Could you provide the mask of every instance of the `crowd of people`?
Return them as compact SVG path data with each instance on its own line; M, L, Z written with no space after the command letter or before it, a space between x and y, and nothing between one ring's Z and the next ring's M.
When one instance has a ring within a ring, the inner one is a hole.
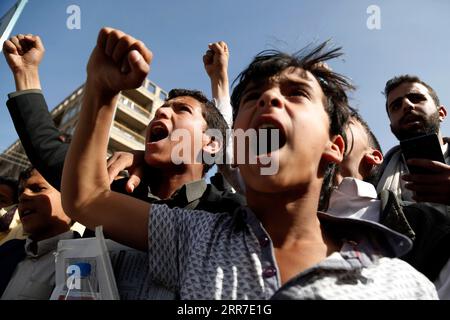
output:
M87 64L87 76L78 124L74 136L67 140L53 123L40 85L39 66L44 56L44 45L37 35L17 35L6 41L3 50L16 84L16 91L10 94L7 105L16 130L32 166L23 172L17 180L7 177L0 177L1 230L0 247L0 299L49 299L55 284L54 253L60 240L90 237L97 226L102 226L106 237L125 245L148 253L147 267L151 289L144 299L450 299L450 162L448 142L439 128L447 113L432 87L414 75L398 75L387 81L384 92L391 131L400 143L384 156L376 137L358 111L351 106L346 96L355 87L344 75L334 72L327 63L343 54L340 48L333 48L326 42L289 54L273 50L260 52L236 78L231 95L228 74L229 50L224 41L209 44L202 61L211 82L211 99L196 89L173 89L147 126L145 151L115 152L108 160L107 149L110 129L120 91L140 87L148 75L153 56L144 43L119 30L103 27ZM404 158L401 145L404 140L431 135L438 142L445 162L421 158ZM257 148L266 138L257 138L258 145L240 144L227 133L231 129L242 132L265 132L277 141L268 149ZM181 163L173 160L180 141L172 138L180 131L189 133L190 138ZM207 184L205 177L212 165L203 159L216 158L218 171ZM276 162L276 172L266 175L267 160ZM120 176L127 169L129 176ZM210 135L212 129L220 136Z

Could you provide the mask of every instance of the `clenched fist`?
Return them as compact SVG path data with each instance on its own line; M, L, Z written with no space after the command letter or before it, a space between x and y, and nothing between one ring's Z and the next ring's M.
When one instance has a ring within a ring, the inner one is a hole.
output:
M152 58L152 53L142 42L130 36L119 30L108 28L101 28L98 38L97 44L92 53L87 66L88 83L92 84L103 93L112 94L116 94L122 90L132 89L141 86L149 71Z
M222 41L218 42L212 43L208 45L208 49L203 57L204 66L207 73L211 79L219 79L224 77L224 73L226 75L228 67L229 53L228 47L226 43Z
M3 51L7 62L13 73L30 70L37 70L38 67L43 58L45 51L44 47L39 36L31 35L32 34L24 35L20 34L15 36L4 42Z

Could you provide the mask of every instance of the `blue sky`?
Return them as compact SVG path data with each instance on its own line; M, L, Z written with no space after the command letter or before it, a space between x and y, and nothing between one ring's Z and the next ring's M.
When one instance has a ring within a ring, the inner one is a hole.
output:
M334 1L270 0L152 0L30 0L11 34L32 33L40 35L46 48L46 55L40 69L42 84L50 109L54 107L76 88L84 82L86 62L95 43L98 31L103 25L118 28L144 41L155 54L149 78L167 90L176 87L196 88L210 94L209 82L202 65L202 56L209 42L223 40L228 43L231 51L229 78L233 79L251 60L254 55L261 50L275 48L290 52L296 51L312 41L319 42L331 38L336 45L343 46L345 57L329 64L333 69L350 77L358 88L352 99L352 104L358 108L379 139L384 151L396 144L396 139L390 132L388 120L384 110L384 98L381 93L386 80L397 74L408 73L417 74L434 87L444 105L450 105L450 41L447 34L450 29L450 1L444 0L414 1L408 0L385 1L345 0ZM6 107L7 93L14 91L14 82L3 55L0 59L0 107L0 152L6 148L18 138ZM81 10L81 30L69 30L66 26L68 15L65 10L71 5L78 5ZM366 23L370 15L366 11L370 5L377 5L381 11L381 30L368 30ZM5 13L16 0L0 0L0 16ZM442 125L443 134L450 135L450 117Z

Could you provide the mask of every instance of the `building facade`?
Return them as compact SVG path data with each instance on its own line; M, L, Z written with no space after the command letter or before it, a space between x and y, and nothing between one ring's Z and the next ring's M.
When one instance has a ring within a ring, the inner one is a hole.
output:
M148 124L154 116L155 112L163 103L167 97L167 93L150 80L146 79L141 87L130 90L122 91L117 102L115 116L111 127L108 148L108 154L118 151L145 150L145 131ZM52 110L51 114L56 126L60 129L61 133L72 135L78 122L84 89L84 84L71 94L61 103ZM18 174L30 164L19 140L17 140L0 155L0 176L7 176L18 177Z

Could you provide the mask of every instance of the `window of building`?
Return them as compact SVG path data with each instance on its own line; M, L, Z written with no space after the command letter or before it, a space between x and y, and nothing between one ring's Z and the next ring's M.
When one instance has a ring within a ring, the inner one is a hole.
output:
M148 86L147 87L148 91L149 91L154 94L155 94L156 90L156 86L150 82L148 82Z
M167 98L167 93L166 93L162 91L161 90L159 96L160 100L165 101Z
M79 100L77 103L76 103L70 108L65 112L62 118L60 125L63 125L68 122L75 116L78 114L81 108L81 104Z

